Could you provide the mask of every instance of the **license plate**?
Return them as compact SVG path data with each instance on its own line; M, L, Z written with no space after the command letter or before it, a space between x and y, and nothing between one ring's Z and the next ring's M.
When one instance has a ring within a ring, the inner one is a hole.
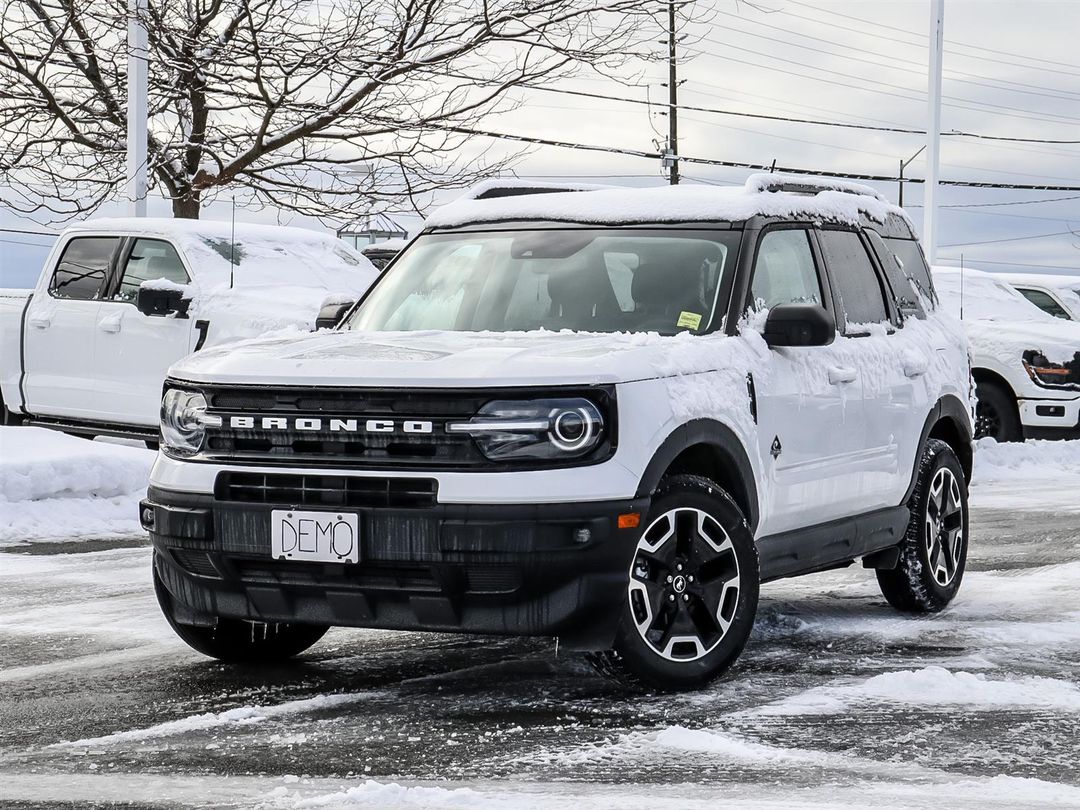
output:
M359 545L358 516L353 513L342 513L318 511L273 510L271 531L272 555L275 559L315 562L346 563L359 563Z

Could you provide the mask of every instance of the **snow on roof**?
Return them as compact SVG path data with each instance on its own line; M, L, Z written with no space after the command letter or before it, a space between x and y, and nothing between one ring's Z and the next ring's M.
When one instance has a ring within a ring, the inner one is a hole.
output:
M755 216L808 216L830 221L858 224L862 214L883 223L891 213L910 222L903 210L889 203L870 188L856 184L809 177L775 174L754 174L742 186L726 187L687 185L640 188L624 187L587 188L584 184L576 191L559 191L482 199L475 198L500 183L512 182L516 186L540 187L544 184L515 181L487 181L466 195L434 211L426 221L425 227L450 227L472 223L524 220L545 220L585 224L611 224L665 222L739 222ZM781 183L821 190L816 193L766 190ZM548 184L560 188L567 184Z
M1080 295L1080 266L1076 275L1060 274L1020 273L999 273L995 275L1011 284L1018 286L1032 285L1049 289L1071 291Z

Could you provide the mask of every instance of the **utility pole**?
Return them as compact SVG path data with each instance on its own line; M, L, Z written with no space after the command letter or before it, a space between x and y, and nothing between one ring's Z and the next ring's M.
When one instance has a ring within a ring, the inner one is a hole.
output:
M668 46L669 76L668 80L669 90L669 132L667 148L670 161L670 185L677 185L679 181L678 140L677 115L677 86L676 31L676 0L669 0L668 9Z
M136 217L145 217L147 213L147 200L148 184L147 180L148 102L148 65L149 57L146 28L147 0L128 0L128 67L126 193L132 215Z
M927 150L924 209L923 246L931 266L936 260L937 238L937 197L940 156L941 101L944 0L931 0L930 41L928 103Z

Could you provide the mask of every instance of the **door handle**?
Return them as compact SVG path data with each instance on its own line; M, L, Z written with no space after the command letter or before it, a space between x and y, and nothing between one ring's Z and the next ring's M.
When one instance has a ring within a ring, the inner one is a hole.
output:
M850 367L833 366L828 368L828 377L830 384L835 385L854 382L857 377L857 369Z
M108 333L116 333L121 331L121 315L117 314L116 315L108 316L100 320L98 325L101 330Z
M31 316L28 320L29 324L34 327L40 329L47 329L51 324L51 318L43 316Z

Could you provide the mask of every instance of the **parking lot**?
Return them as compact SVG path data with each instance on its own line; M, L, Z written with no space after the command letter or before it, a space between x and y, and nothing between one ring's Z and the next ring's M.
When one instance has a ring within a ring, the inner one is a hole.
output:
M1075 512L992 508L1002 497L989 485L975 489L971 563L960 599L943 614L927 618L900 617L884 603L869 572L856 568L765 586L753 642L733 672L704 692L663 696L629 693L593 674L581 656L558 650L553 639L511 640L337 629L291 667L230 668L202 658L181 645L160 617L149 582L149 549L132 535L11 546L0 553L0 799L13 807L123 804L127 806L614 807L910 807L935 797L957 807L1080 807L1080 662L1080 530Z

